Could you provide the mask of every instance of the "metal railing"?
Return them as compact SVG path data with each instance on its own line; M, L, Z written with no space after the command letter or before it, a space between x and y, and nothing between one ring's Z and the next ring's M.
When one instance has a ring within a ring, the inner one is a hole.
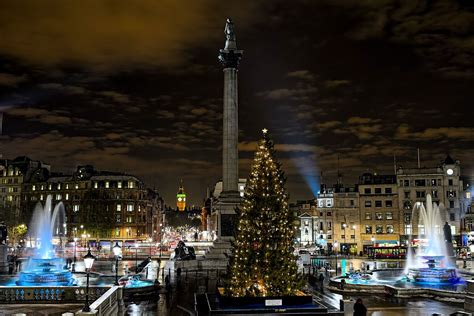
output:
M0 304L19 303L68 303L81 302L85 301L86 293L86 287L70 286L36 286L32 287L14 286L0 286ZM100 297L109 290L110 286L91 286L89 289L89 296L92 301Z

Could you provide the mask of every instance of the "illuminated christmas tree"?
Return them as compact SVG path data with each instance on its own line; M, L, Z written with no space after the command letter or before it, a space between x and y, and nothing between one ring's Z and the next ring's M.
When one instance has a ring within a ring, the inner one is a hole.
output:
M259 143L246 187L244 199L238 211L239 218L230 266L230 278L226 286L226 294L234 297L251 296L287 296L294 295L297 290L301 288L302 283L297 271L296 257L293 253L293 246L296 228L295 223L296 215L288 209L288 195L284 187L286 179L280 165L276 160L273 143L270 139L266 129L263 129L263 138Z

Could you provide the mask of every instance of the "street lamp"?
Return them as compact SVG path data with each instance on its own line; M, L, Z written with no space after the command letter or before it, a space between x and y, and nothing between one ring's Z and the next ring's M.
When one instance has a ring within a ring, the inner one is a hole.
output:
M87 274L86 281L86 300L85 305L82 311L85 312L90 312L89 299L89 279L90 269L92 268L95 258L96 257L91 254L90 249L89 249L87 254L83 257L86 270Z
M138 273L138 243L136 243L134 244L135 250L135 258L136 264L135 269L135 273Z
M343 225L344 235L344 243L341 248L341 250L344 250L344 255L345 253L345 247L347 247L346 242L346 229L347 225L348 224L344 223L343 223L342 227Z
M149 246L149 256L152 257L152 240L154 240L150 237L148 238Z
M76 258L76 247L78 238L76 237L74 237L74 250L73 259L72 268L72 272L75 272Z
M114 285L119 285L118 280L118 268L119 258L121 255L122 249L121 251L121 246L120 246L117 241L115 245L113 248L113 252L115 256L116 261L115 268L115 281Z

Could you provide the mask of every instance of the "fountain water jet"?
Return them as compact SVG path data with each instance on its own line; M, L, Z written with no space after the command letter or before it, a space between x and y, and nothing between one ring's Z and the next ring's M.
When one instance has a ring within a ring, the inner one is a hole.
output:
M408 250L407 263L405 271L408 280L416 282L439 283L454 283L460 280L451 264L442 227L441 209L443 209L443 205L438 206L437 204L432 202L431 196L427 194L426 201L426 208L421 202L417 202L412 212L418 211L419 217L419 235L424 235L427 242L426 246L421 245L414 256L410 246ZM420 231L422 226L424 229L424 234Z
M54 258L54 250L52 240L54 234L61 233L62 226L60 222L64 222L65 216L64 207L62 203L57 204L52 211L52 197L48 194L44 208L39 202L36 206L33 214L32 221L30 226L32 231L31 235L35 237L35 240L40 240L40 245L36 254L29 260L25 270L21 272L17 285L25 285L29 286L42 285L72 285L73 281L72 274L69 270L64 269L64 260L61 258Z

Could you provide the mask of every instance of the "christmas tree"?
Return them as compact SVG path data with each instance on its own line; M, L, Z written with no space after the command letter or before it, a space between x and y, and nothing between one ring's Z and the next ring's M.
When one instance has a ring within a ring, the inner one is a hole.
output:
M280 164L276 161L273 143L270 139L266 129L263 129L263 139L259 142L258 147L247 183L244 199L238 211L239 218L231 261L229 274L230 278L226 286L226 294L234 297L251 296L285 296L294 295L297 290L301 288L302 283L297 271L296 257L293 253L293 246L296 228L295 223L296 218L294 213L289 210L288 203L288 195L284 187L286 180Z

